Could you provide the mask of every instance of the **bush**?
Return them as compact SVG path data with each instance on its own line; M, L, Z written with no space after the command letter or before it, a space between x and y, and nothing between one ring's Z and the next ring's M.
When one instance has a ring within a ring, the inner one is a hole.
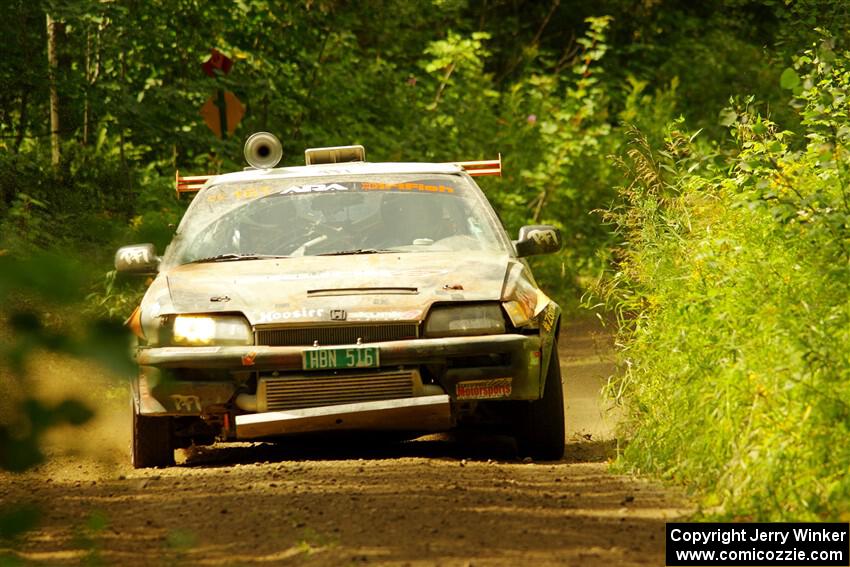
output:
M618 252L618 270L609 280L603 295L616 306L621 319L622 377L612 382L609 390L629 408L626 433L630 440L621 462L628 469L654 473L688 484L701 494L712 514L766 520L846 520L850 511L850 449L846 442L850 427L850 300L848 175L850 130L846 95L850 73L850 53L835 54L829 40L799 56L782 77L783 86L792 90L803 131L790 133L746 106L724 112L738 146L720 156L680 131L681 122L670 127L663 149L653 150L640 132L633 133L631 147L622 163L631 183L621 189L622 206L608 212L626 242Z

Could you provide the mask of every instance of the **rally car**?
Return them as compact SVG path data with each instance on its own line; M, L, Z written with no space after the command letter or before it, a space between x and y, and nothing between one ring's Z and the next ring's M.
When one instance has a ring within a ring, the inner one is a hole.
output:
M128 324L138 340L135 355L140 371L132 383L133 434L132 459L135 467L173 465L175 448L226 441L281 440L308 433L392 432L407 438L464 427L485 428L514 435L520 455L542 460L560 459L564 449L564 407L557 343L561 309L537 286L524 256L560 250L560 231L547 225L525 226L513 242L472 177L501 173L501 160L451 163L368 163L361 145L306 150L306 166L276 168L281 145L271 134L259 133L247 140L245 152L251 169L212 177L177 177L178 193L196 192L171 241L161 258L150 243L119 248L114 261L118 272L155 276Z

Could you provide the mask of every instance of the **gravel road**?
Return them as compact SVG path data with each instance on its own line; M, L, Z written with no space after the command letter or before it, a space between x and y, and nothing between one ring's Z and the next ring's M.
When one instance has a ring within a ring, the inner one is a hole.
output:
M100 378L84 364L53 359L44 379L52 395L62 395L61 382L70 392L82 392L102 406L97 420L82 430L57 431L49 440L51 462L23 475L0 474L0 506L32 502L42 511L39 526L14 542L0 540L0 557L47 565L361 565L365 564L425 566L518 565L663 565L664 522L688 513L688 503L670 490L639 479L611 474L608 464L615 452L611 418L601 417L599 389L612 369L609 338L594 321L585 321L563 331L560 349L566 392L568 435L566 457L558 463L518 462L507 438L479 436L433 436L397 445L289 446L246 444L193 451L169 469L136 471L128 466L126 401L118 388L93 388ZM106 403L101 392L111 393Z

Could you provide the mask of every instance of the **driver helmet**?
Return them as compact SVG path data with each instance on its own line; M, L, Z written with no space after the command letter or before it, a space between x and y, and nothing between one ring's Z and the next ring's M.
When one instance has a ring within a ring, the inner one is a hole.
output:
M424 194L392 192L384 195L381 204L381 212L382 222L387 232L396 235L407 244L412 244L415 239L429 239L434 240L439 229L441 219L439 198L433 195Z

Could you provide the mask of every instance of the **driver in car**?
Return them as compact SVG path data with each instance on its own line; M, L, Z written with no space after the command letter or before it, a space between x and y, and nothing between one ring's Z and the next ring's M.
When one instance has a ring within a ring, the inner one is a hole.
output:
M294 204L283 199L262 199L257 201L252 206L246 207L246 214L242 216L234 229L233 243L239 253L248 254L288 254L287 245L294 232L298 230L303 223L297 221Z
M402 193L388 193L383 196L380 209L382 224L371 240L376 248L387 248L416 245L430 245L435 241L448 236L439 199L429 195Z

